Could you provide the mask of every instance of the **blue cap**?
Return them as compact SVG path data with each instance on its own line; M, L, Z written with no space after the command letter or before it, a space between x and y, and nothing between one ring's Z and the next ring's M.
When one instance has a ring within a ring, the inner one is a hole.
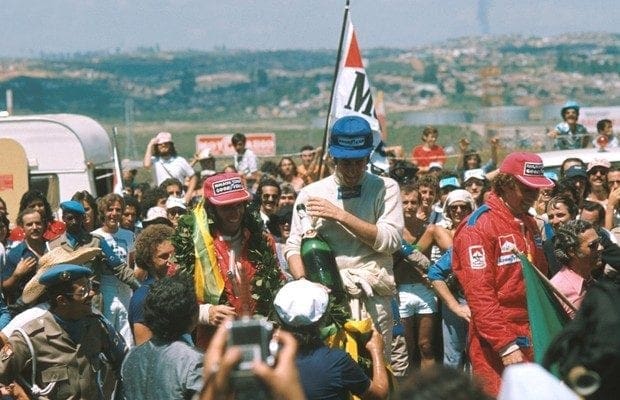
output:
M561 110L561 114L563 117L564 112L568 109L575 109L578 114L580 110L580 105L576 101L570 100L563 105L563 106Z
M448 177L441 179L439 183L439 188L441 189L445 187L452 186L457 188L461 187L459 182L457 178L455 177Z
M80 202L72 200L69 201L61 202L60 207L61 209L66 212L70 212L82 215L84 215L86 212L83 206Z
M368 122L363 118L356 116L346 116L337 120L332 127L331 131L329 151L330 155L334 158L354 159L368 157L371 153L373 149L373 135L372 130Z
M84 277L90 277L92 273L91 269L81 266L73 264L59 264L54 266L42 274L39 278L39 283L47 287L56 285L61 283L72 282Z
M544 172L544 176L556 182L558 182L559 178L557 174L556 173L552 171L547 171L549 172Z
M566 178L579 177L587 178L586 168L584 166L580 165L573 165L566 170L564 175Z

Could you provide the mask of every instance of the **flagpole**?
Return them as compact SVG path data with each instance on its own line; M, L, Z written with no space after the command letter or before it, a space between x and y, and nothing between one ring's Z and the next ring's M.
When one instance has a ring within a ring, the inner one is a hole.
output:
M326 158L328 153L327 149L330 115L332 108L335 88L342 56L342 50L347 23L350 4L350 0L345 0L345 8L342 27L340 36L336 62L332 84L328 111L325 123L323 140L322 141L323 156L319 159L319 178L324 177L324 167L323 163Z
M542 272L531 262L530 262L535 272L540 279L543 284L549 288L560 301L574 312L578 311L577 309L564 294L560 292ZM522 253L515 249L515 252L522 255L524 258L528 258Z
M117 128L118 127L114 126L112 131L113 135L112 134L113 140L113 153L114 171L114 175L117 181L113 188L113 192L116 192L117 186L118 188L120 184L120 193L117 194L122 194L123 190L123 183L121 169L120 160L118 156L117 137Z

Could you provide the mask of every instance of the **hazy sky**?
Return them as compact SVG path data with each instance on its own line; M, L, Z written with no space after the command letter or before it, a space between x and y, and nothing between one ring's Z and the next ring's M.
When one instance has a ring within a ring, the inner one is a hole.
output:
M217 46L238 49L333 49L337 47L345 1L340 0L42 0L0 0L0 56L36 56L43 52L50 53L116 49L131 50L141 46L159 45L162 50L194 49L210 50ZM620 1L605 0L351 0L351 13L362 49L384 46L405 48L442 41L448 38L477 35L487 32L493 35L511 33L545 36L584 31L620 32Z

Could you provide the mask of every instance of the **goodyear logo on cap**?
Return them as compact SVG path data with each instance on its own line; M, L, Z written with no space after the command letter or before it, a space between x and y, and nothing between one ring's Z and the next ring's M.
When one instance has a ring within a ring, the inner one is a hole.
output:
M231 178L233 179L228 179L220 181L214 182L212 186L213 188L213 193L216 195L242 190L243 190L243 186L240 178Z
M526 162L524 165L524 175L528 176L543 176L544 174L543 164L541 163Z
M356 137L337 137L336 140L337 145L345 147L362 147L366 146L366 136L360 136Z

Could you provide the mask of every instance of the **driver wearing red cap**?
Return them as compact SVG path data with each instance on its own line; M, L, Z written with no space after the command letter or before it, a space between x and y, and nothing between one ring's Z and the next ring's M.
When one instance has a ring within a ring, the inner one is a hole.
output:
M543 253L541 235L533 218L527 212L537 198L539 189L553 187L553 182L544 175L542 159L536 154L516 152L507 156L492 183L492 192L485 204L472 213L466 222L460 225L455 234L453 248L453 269L463 287L472 315L469 336L469 352L473 371L483 382L485 390L493 396L497 396L504 367L510 364L533 360L533 353L529 321L526 304L525 287L519 260L513 252L515 248L526 255L543 273L547 275L547 264Z

